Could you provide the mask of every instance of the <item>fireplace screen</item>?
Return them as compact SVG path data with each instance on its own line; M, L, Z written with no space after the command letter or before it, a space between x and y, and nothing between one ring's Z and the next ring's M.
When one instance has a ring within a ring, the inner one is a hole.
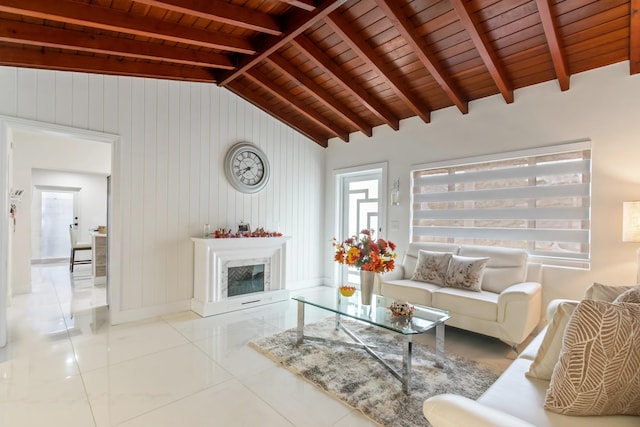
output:
M233 267L228 267L228 297L247 294L257 292L263 292L265 289L265 268L264 264L258 264L256 265L252 265Z

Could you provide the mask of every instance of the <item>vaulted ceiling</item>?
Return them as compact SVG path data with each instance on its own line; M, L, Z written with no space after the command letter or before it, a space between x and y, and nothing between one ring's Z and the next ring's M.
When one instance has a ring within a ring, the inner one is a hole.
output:
M640 73L640 0L203 0L0 0L0 65L214 83L227 88L325 147L334 136L348 143L351 133L360 132L371 137L373 127L384 125L399 129L399 120L416 116L428 124L431 111L454 106L463 114L470 114L469 101L498 94L508 103L514 102L514 89L556 79L559 90L570 90L570 77L574 74L629 59L631 74Z

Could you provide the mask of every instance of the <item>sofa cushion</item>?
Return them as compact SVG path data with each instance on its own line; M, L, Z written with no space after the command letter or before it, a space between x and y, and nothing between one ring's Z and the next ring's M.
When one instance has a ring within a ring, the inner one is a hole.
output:
M403 279L410 279L415 269L418 260L419 250L425 250L435 252L448 252L454 254L458 254L459 246L455 244L431 242L415 242L410 244L403 260L404 274Z
M576 308L566 328L561 355L552 375L550 385L546 393L544 408L565 415L640 415L640 334L640 304L619 303L613 304L602 301L584 300Z
M621 286L607 285L595 282L586 290L585 294L584 299L589 300L596 300L609 302L613 302L618 296L626 291L635 287L635 285Z
M619 295L614 301L614 303L623 302L629 303L633 303L637 304L640 303L640 286L636 286Z
M419 252L417 264L411 279L419 281L426 282L442 286L444 284L444 280L452 254L444 252L436 252L423 250L419 250Z
M440 286L424 282L401 279L382 283L382 294L386 297L396 299L394 300L408 301L415 304L427 306L432 306L432 292L440 288Z
M514 284L524 282L527 274L527 263L528 255L526 251L520 249L486 246L478 246L466 245L460 247L459 255L471 257L488 257L489 259L485 269L481 286L483 290L499 293L508 287Z
M532 377L541 379L550 380L555 366L559 359L565 330L571 316L578 303L576 300L572 302L562 302L556 308L555 314L553 315L537 353L526 375Z
M444 280L444 287L458 288L477 292L481 292L481 285L485 267L489 259L485 257L478 258L452 255Z
M637 427L639 419L636 417L616 415L597 417L572 417L551 412L543 409L545 393L549 385L549 381L528 377L524 374L529 368L531 361L523 358L517 358L498 379L477 401L486 406L503 411L528 422L538 427L601 427L605 426L628 427Z
M432 294L432 301L433 307L446 310L452 313L461 313L469 317L491 321L497 321L498 294L484 291L476 292L470 292L462 289L442 287L436 290Z

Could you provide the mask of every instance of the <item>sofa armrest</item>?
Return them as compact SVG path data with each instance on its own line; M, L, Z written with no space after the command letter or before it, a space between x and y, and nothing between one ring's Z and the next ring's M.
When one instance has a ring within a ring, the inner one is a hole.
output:
M502 326L503 340L513 344L520 344L541 321L541 307L542 303L541 292L541 284L536 282L523 282L511 286L501 292L498 298L498 305L497 320Z
M397 280L404 279L404 267L401 265L396 265L395 269L393 271L381 274L380 275L380 281L381 283L388 282L393 280Z
M423 405L423 413L429 422L434 427L465 427L469 426L480 427L534 427L534 426L514 416L481 404L475 401L459 395L449 394L442 394L430 398L425 401Z

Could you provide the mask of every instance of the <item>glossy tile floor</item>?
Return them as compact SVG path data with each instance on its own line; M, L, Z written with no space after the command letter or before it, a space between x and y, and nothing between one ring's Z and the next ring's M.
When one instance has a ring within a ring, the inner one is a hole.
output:
M77 266L73 274L69 273L67 264L32 266L33 290L31 294L14 296L9 311L9 344L0 351L0 426L62 426L66 427L113 426L133 427L152 426L369 426L376 425L360 413L332 398L319 389L277 365L247 346L250 340L294 327L296 320L296 302L289 301L206 318L189 311L143 321L113 326L109 325L105 288L93 286L90 276L90 265ZM504 370L514 357L508 347L499 341L447 327L446 350L479 361L497 372ZM326 312L316 309L306 312L307 323L326 317ZM430 344L435 337L424 335L424 344ZM315 292L311 289L296 293Z

